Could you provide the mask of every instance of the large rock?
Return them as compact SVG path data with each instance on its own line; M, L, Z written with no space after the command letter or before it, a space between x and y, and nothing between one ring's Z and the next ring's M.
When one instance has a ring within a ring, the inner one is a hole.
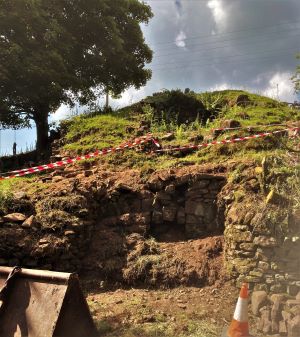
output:
M258 316L259 312L260 309L266 304L267 298L267 293L264 291L254 291L252 294L251 301L252 311L255 316Z

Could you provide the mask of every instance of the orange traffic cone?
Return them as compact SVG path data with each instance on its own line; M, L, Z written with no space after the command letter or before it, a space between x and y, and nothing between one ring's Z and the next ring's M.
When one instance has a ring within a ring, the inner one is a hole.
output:
M233 319L227 331L227 337L251 337L249 333L248 314L248 285L247 283L243 283L241 289L238 301L237 302L234 314Z

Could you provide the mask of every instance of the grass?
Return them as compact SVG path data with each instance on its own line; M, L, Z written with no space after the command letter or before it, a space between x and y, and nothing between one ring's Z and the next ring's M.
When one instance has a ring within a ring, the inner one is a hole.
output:
M126 130L127 127L135 127L136 123L133 121L117 115L118 114L109 114L105 115L100 115L92 117L80 116L74 118L70 121L66 122L66 126L68 130L65 139L65 144L64 149L77 154L86 153L94 150L106 148L118 145L128 139L130 135Z
M134 138L141 120L151 121L151 131L158 139L169 132L174 133L174 139L161 141L163 147L191 145L191 138L204 136L204 142L209 142L211 138L211 129L219 127L223 120L232 119L239 121L244 127L256 125L255 133L267 130L277 130L280 126L266 127L262 125L300 120L300 111L291 108L287 105L270 98L239 90L226 90L209 93L196 94L196 96L216 118L212 120L207 120L204 124L200 122L198 117L193 123L178 125L175 115L166 122L163 118L156 119L158 114L154 114L154 108L146 104L136 110L136 105L108 114L91 115L91 117L85 115L76 117L63 123L63 127L66 131L63 149L70 156L87 153L94 150L112 147L123 143L130 139ZM247 159L260 161L265 155L275 153L280 156L286 152L275 139L258 139L236 144L214 146L201 149L192 153L166 153L158 155L130 150L100 157L98 162L112 166L136 168L140 169L142 176L154 169L164 169L189 164L217 163L232 159L241 160ZM247 129L236 132L227 132L216 138L221 139L248 135ZM235 103L240 95L247 95L248 100L244 107ZM155 95L150 99L155 100Z
M12 189L13 181L11 180L3 180L5 181L0 181L0 210L3 210L1 211L6 212L7 208L8 207L10 202L12 202L13 195L12 193Z
M141 325L137 325L115 330L113 328L107 321L101 321L97 324L99 331L103 337L168 337L211 337L217 337L219 331L215 324L204 321L187 321L184 326L185 331L178 332L178 329L176 324L168 322L149 323Z

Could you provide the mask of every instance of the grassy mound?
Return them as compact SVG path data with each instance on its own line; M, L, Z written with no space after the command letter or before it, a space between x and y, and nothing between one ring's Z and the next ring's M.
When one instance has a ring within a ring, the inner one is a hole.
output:
M248 130L236 130L216 135L211 132L212 129L220 127L227 120L234 120L238 122L244 127L255 126L251 133L279 130L285 127L276 125L300 120L300 111L290 107L285 103L279 102L273 99L239 90L228 90L202 93L184 92L173 90L155 94L133 105L108 114L94 112L76 117L63 123L64 135L60 151L67 156L73 156L79 154L85 154L91 151L115 146L123 143L128 140L149 132L159 139L164 148L194 144L249 135ZM286 140L271 136L266 139L256 139L242 143L219 145L201 149L197 151L173 152L158 155L149 153L147 154L132 150L101 157L99 161L114 165L137 168L148 170L198 163L227 161L232 159L236 160L259 159L270 153L278 155L285 153ZM186 110L182 110L185 102L193 110L189 122L181 123L180 118L186 114ZM173 133L168 139L163 136L168 133ZM197 108L200 113L195 114ZM270 124L275 126L265 126Z

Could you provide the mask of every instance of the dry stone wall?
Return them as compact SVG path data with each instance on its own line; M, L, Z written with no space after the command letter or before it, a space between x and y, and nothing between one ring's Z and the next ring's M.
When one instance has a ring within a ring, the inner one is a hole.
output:
M51 182L54 187L42 196L36 196L35 201L23 193L16 194L8 212L0 217L0 265L19 265L27 267L94 273L101 278L112 278L121 282L125 279L122 271L137 251L153 249L142 242L145 238L152 236L158 240L167 242L199 238L224 232L225 244L225 266L230 276L237 280L237 285L244 281L249 282L252 291L265 292L265 304L254 313L260 318L261 329L266 332L285 335L284 329L288 330L289 324L297 325L299 304L300 278L300 210L290 209L283 199L272 196L266 198L262 192L260 170L254 167L245 169L244 176L235 181L227 180L226 174L211 174L199 172L199 168L191 168L183 172L169 170L153 174L149 179L142 181L139 173L134 173L132 177L119 179L108 173L99 174L97 167L81 170L61 169L48 176L42 176L38 183L42 184ZM284 294L279 304L274 302L274 294ZM277 325L272 317L277 315L279 320ZM297 302L287 302L297 298ZM286 315L286 311L293 314Z
M42 176L39 183L52 183L58 186L49 194L37 197L34 202L25 194L16 195L10 209L11 213L0 216L0 265L19 265L26 267L94 273L102 277L117 279L122 282L122 269L126 266L128 254L137 241L153 236L159 241L172 241L193 239L223 233L224 227L224 208L217 205L218 194L226 183L226 177L222 174L189 173L177 175L173 170L155 175L144 183L136 176L131 183L113 180L113 175L105 177L97 177L95 171L88 169L82 171L58 170L50 176ZM79 178L89 180L83 184Z

